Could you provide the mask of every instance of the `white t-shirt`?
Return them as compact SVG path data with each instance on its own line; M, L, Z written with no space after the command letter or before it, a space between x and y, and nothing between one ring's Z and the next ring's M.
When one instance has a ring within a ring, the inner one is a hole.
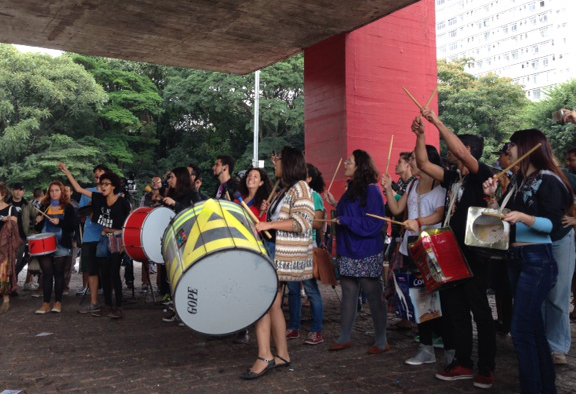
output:
M408 185L407 190L411 190L407 200L408 215L407 219L415 219L428 217L434 213L439 207L444 207L446 191L444 188L439 185L429 192L418 197L417 188L418 188L419 180L415 180L413 186ZM405 231L402 243L400 249L400 253L407 256L408 254L408 236L419 236L418 232ZM442 221L434 225L424 226L420 230L437 228L441 227ZM420 211L418 207L418 200L420 200Z

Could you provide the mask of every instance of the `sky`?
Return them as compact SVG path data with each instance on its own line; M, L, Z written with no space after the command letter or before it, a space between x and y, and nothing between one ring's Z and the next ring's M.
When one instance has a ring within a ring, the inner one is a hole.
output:
M14 48L15 47L21 52L30 52L47 54L51 56L56 57L60 56L63 52L63 51L51 49L37 47L33 47L21 45L18 45L14 44Z

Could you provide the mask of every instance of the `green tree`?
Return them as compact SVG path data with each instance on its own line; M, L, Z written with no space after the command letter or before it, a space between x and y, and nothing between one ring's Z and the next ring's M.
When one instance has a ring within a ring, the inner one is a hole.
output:
M552 113L562 108L567 108L572 109L576 108L576 79L554 87L546 92L546 98L538 102L533 103L527 108L523 114L524 119L523 128L536 128L541 130L546 134L550 141L557 156L563 160L566 151L576 145L576 125L570 123L563 125L555 123L552 118Z
M74 166L80 167L97 153L94 149L80 145L74 138L81 126L97 119L97 111L102 108L107 99L106 94L89 73L66 56L55 58L45 55L20 53L11 45L0 44L0 177L9 182L23 181L31 188L37 186L46 186L58 173L57 160L64 157Z
M521 113L530 103L520 85L515 84L511 79L499 77L493 73L479 78L465 72L465 66L471 59L462 59L455 62L439 61L438 66L439 82L438 86L439 96L439 115L443 122L452 130L458 134L471 134L483 137L485 145L484 157L489 159L489 152L498 149L510 134L519 128L522 121Z

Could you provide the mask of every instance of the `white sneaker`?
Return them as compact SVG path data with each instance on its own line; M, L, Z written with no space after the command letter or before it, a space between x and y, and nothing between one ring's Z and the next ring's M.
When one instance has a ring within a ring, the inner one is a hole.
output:
M433 346L420 345L418 352L414 357L409 359L405 361L406 364L415 366L425 364L431 363L435 363L436 359Z
M552 358L553 364L559 365L563 365L567 364L567 362L566 355L562 353L558 352L552 352Z

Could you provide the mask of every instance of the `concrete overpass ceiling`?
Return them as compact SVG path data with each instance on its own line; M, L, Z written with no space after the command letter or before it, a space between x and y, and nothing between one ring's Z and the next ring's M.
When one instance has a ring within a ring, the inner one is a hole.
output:
M157 0L5 0L0 3L0 42L36 46L94 55L189 68L240 74L246 74L285 59L336 34L349 32L418 1L413 0Z

